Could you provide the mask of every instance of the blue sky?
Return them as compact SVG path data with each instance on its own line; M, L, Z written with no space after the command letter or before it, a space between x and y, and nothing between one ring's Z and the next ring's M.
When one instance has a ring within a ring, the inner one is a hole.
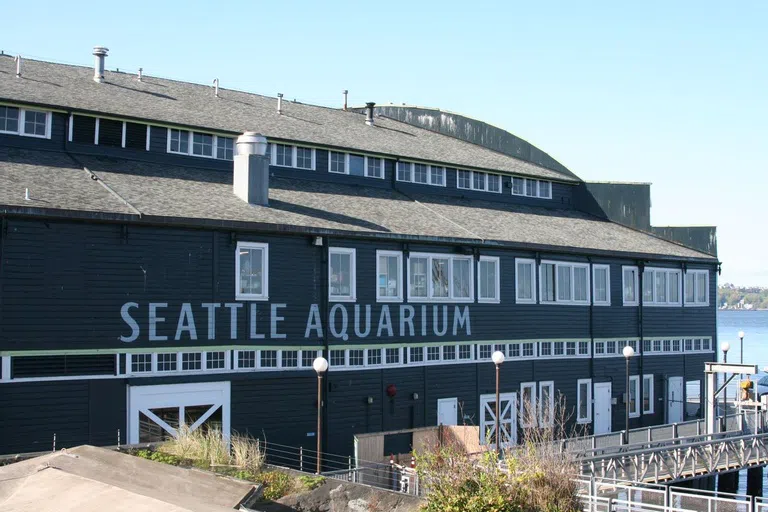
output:
M719 257L724 262L721 281L768 286L767 148L768 86L765 53L768 48L768 2L679 1L675 2L398 2L197 2L188 0L121 4L74 2L6 2L2 18L25 22L3 24L0 46L6 52L90 66L93 45L109 46L108 69L135 70L142 66L147 74L206 83L218 77L223 86L332 106L340 106L342 89L350 89L350 102L405 103L437 107L474 117L504 128L545 150L584 179L652 182L653 225L718 225Z

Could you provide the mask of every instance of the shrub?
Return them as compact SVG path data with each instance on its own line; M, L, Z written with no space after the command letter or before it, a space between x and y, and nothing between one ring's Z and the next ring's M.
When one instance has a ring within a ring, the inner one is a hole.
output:
M308 490L313 490L319 487L324 484L326 480L323 476L304 475L299 477L299 482Z
M293 486L293 482L291 478L288 474L278 471L269 471L261 474L261 482L264 487L264 491L263 495L266 499L274 501L285 496L291 492Z
M238 467L246 469L250 471L257 472L261 471L265 462L265 455L261 449L259 441L247 435L235 434L231 437L232 464Z

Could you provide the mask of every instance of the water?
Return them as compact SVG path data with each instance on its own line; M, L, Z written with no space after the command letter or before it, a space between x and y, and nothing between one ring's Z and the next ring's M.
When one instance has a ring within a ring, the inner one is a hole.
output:
M743 345L743 363L748 364L757 364L761 373L765 373L764 368L768 367L768 311L717 311L717 322L718 344L726 341L730 343L730 349L728 353L728 360L733 363L741 361L740 341L738 335L739 330L743 330L745 334ZM741 471L739 475L739 493L746 493L746 487L747 471ZM728 389L729 398L736 396L738 384L734 382ZM768 468L764 472L763 484L764 494L768 491ZM722 352L718 346L718 358L721 362L723 358Z

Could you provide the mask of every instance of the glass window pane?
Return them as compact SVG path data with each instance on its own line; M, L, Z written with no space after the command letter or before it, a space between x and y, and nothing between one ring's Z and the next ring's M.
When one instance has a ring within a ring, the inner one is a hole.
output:
M217 151L216 156L218 159L233 160L234 153L233 148L233 139L226 137L217 137Z
M379 257L379 297L390 297L395 298L399 296L399 272L398 257L393 255L383 255Z
M661 303L666 302L667 292L667 272L660 271L655 273L655 281L656 285L655 290L656 301Z
M424 257L412 257L409 259L410 271L410 288L409 292L411 297L420 298L426 298L428 293L427 286L427 271L428 259Z
M212 135L197 133L193 133L193 144L192 151L193 155L202 156L213 156L213 137Z
M30 110L25 110L25 120L24 133L28 135L42 136L46 136L46 124L47 116L45 112Z
M595 290L595 302L607 302L607 270L603 268L594 268Z
M372 158L368 157L367 160L367 166L366 175L370 177L380 178L383 177L382 160L377 158Z
M571 266L557 266L557 297L559 301L571 301Z
M330 172L339 173L346 173L346 169L345 154L331 151L329 157L329 168Z
M532 197L537 195L537 180L525 179L525 195L528 196L532 196Z
M312 169L312 149L308 148L296 147L296 167L304 169Z
M573 267L574 291L574 300L581 301L588 301L588 289L587 285L588 279L587 268L583 267Z
M430 169L430 183L433 185L444 186L444 168L440 167L436 167L432 166Z
M456 298L469 298L471 295L471 284L470 279L471 265L471 261L466 259L455 259L453 262L453 296Z
M428 181L427 166L423 164L413 164L413 182L418 183L426 184Z
M330 294L334 297L339 297L348 298L352 296L351 272L352 262L352 254L348 253L334 252L330 254L331 270L329 278Z
M472 172L472 188L476 190L485 190L485 182L486 174L481 172Z
M533 288L532 284L533 272L533 264L529 262L519 262L517 265L517 299L533 299Z
M588 409L588 383L583 382L579 383L578 402L578 419L587 419Z
M635 286L635 269L624 269L623 276L624 302L634 302L637 300Z
M703 304L707 302L707 287L708 289L707 281L707 277L708 277L706 273L696 273L696 302Z
M240 294L247 294L262 295L263 252L262 248L246 248L242 247L239 254L240 260Z
M685 301L690 303L694 302L695 298L695 275L692 273L686 273L685 278Z
M411 178L411 163L407 162L397 162L397 179L400 181L404 181L408 182L412 181Z
M547 181L539 181L539 197L545 198L549 198L551 194L551 183Z
M16 133L18 132L19 109L15 107L8 107L0 106L0 131L4 131Z
M468 171L458 170L457 179L457 187L460 188L467 189L471 188L471 180L470 182L471 173Z
M479 274L478 278L479 282L479 294L482 299L497 299L496 286L496 262L488 260L481 260L479 264Z
M449 297L449 259L435 258L432 261L432 266L431 270L432 274L432 296L435 297L445 298Z
M668 275L668 285L669 291L668 295L670 303L675 303L679 302L679 288L680 272L670 272Z
M356 176L365 176L365 157L363 156L349 154L349 174Z
M498 175L488 174L487 181L487 187L488 191L493 192L501 192L501 177Z
M276 157L276 165L280 166L293 167L293 147L288 145L277 144L275 145Z
M512 180L512 193L516 195L524 195L524 184L525 180L523 178L513 177Z
M555 264L543 263L541 266L541 277L542 293L541 300L547 302L555 302Z

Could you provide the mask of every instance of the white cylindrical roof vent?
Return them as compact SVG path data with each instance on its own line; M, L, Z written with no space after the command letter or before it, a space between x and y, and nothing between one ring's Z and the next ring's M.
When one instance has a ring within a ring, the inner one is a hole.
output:
M109 50L105 47L99 46L93 47L93 55L95 56L94 69L94 75L93 80L100 83L104 81L105 59Z
M366 105L366 118L365 123L370 126L374 126L374 111L375 103L373 102L367 102Z
M262 156L266 154L267 150L267 139L262 135L253 131L247 131L238 137L236 141L237 155L247 155L252 154Z

